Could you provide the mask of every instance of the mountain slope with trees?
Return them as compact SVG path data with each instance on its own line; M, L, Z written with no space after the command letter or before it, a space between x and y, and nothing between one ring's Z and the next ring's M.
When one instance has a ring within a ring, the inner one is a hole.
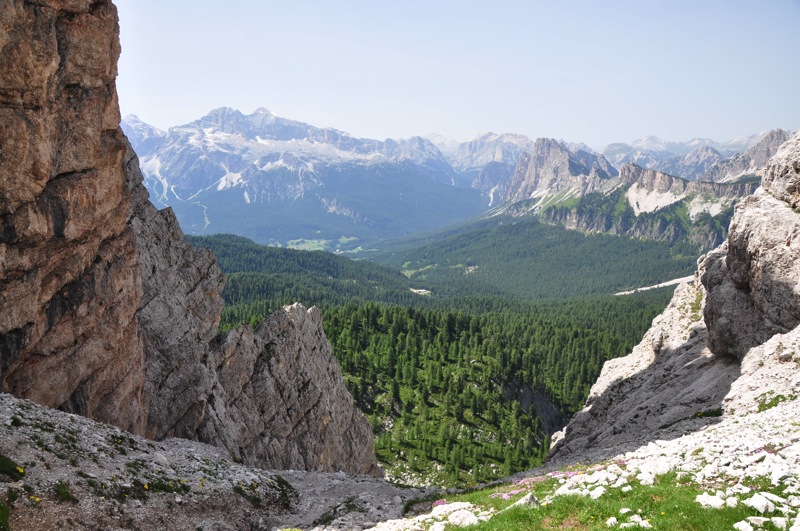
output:
M668 301L670 289L626 297L603 295L566 299L556 297L558 290L543 291L551 300L533 300L537 291L531 288L511 300L506 291L496 288L496 295L486 295L486 284L465 278L423 279L431 294L413 293L423 284L393 268L326 253L263 247L239 236L222 235L210 237L191 237L192 244L212 247L227 278L222 329L242 323L257 324L274 309L297 300L322 307L325 331L344 373L346 384L374 430L377 455L391 477L403 482L466 485L485 481L541 463L551 435L581 406L604 361L627 353ZM542 252L528 253L519 250L516 264L521 274L505 281L537 286L544 271L536 265ZM563 242L565 248L589 237L548 226L520 222L530 234L511 233L498 244L508 246L512 238L523 243L542 229L542 241L554 244L554 234L574 234L580 240ZM581 286L606 286L603 268L580 268L550 280L549 286L570 281ZM591 255L604 247L594 243L577 247L585 263L600 262ZM602 241L613 253L624 239L604 237ZM439 242L442 253L453 252L461 240L448 247ZM660 255L652 255L650 265L657 264Z

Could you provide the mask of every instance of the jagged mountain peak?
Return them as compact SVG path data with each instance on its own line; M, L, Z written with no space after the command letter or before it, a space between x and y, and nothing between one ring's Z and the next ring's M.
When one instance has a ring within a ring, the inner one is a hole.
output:
M476 175L481 172L488 163L500 163L514 168L523 152L531 150L534 142L526 136L512 133L500 133L489 132L477 136L465 142L448 146L443 151L452 167L458 171Z
M742 153L738 153L728 159L722 160L715 164L703 175L702 179L717 182L732 182L749 177L761 177L770 158L777 152L780 147L792 137L793 133L782 129L775 129L761 136L758 142Z
M506 196L506 202L511 204L535 198L544 198L558 194L570 194L578 197L588 193L615 186L613 180L618 174L617 170L601 155L597 155L584 151L574 153L561 141L551 138L540 137L536 139L531 150L520 158Z

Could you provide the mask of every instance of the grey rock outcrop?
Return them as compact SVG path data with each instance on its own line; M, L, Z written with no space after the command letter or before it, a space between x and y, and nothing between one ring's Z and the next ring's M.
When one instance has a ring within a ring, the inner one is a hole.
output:
M587 456L602 459L636 448L651 438L668 439L706 424L719 408L732 383L739 375L738 363L728 357L715 357L706 346L707 333L703 325L700 305L703 295L702 289L689 284L678 286L668 309L656 318L640 344L628 356L607 361L598 379L591 389L586 405L567 426L563 437L554 437L555 442L550 459L559 460L581 459Z
M138 315L147 359L144 395L149 398L146 435L152 438L179 437L198 440L227 449L232 455L245 463L279 469L294 469L381 475L374 456L372 431L361 413L356 409L322 328L320 311L297 305L278 310L254 331L246 325L217 336L225 280L211 252L188 245L170 208L158 212L148 200L136 155L129 149L125 169L128 185L134 190L130 224L134 230L142 276L143 294Z
M149 200L137 159L119 128L120 119L114 82L119 48L116 10L110 0L41 1L34 4L15 0L0 5L0 46L4 58L0 66L0 390L47 406L85 415L155 439L174 436L198 439L221 447L250 464L358 474L378 474L370 426L354 406L322 329L318 311L295 307L277 311L255 334L246 326L217 338L224 281L212 253L187 244L172 210L157 211Z
M507 193L506 202L513 203L565 191L572 191L578 196L596 191L600 191L613 187L612 178L619 174L604 157L581 151L573 153L561 142L551 139L539 138L535 143L530 153L523 154L518 163Z
M235 456L249 463L270 463L271 467L282 469L343 471L361 475L381 475L374 457L372 431L347 390L340 370L322 330L322 318L318 309L295 304L273 314L253 332L247 325L222 335L212 343L210 363L216 377L211 394L206 401L203 422L198 431L199 440L223 446Z
M800 164L800 135L796 135L771 161L766 172L769 176L762 191L744 201L739 207L732 222L728 239L724 247L708 255L704 262L703 283L708 291L708 303L704 309L705 319L710 334L709 346L716 354L728 354L742 359L751 347L759 345L774 335L788 332L800 322L800 216L791 208L800 180L797 169Z
M676 196L695 195L702 195L717 199L740 198L752 194L756 189L758 185L754 183L736 183L730 184L705 181L694 181L672 175L653 169L646 169L633 164L626 164L620 171L619 177L622 184L627 185L635 185L649 191L661 193L669 192Z
M155 442L125 432L114 426L44 407L0 392L0 454L25 469L14 477L0 473L0 488L10 529L51 531L55 529L88 530L135 528L144 531L213 529L219 531L289 528L309 529L326 520L329 529L362 529L377 521L400 517L407 502L427 496L431 493L393 485L381 479L364 477L349 477L342 473L309 472L296 470L270 471L236 462L227 450L198 442L175 438ZM53 491L58 482L67 487L74 499L68 504ZM11 497L23 489L39 499L35 502L24 495L15 501Z
M583 410L576 415L551 451L551 459L568 461L611 457L652 441L672 439L732 416L760 411L768 397L797 395L800 370L795 354L800 342L800 252L800 214L793 210L791 201L800 182L797 169L800 164L800 135L796 135L773 157L766 172L764 187L737 205L726 243L699 260L695 283L678 287L666 312L656 318L640 344L628 356L606 362Z
M732 182L748 176L761 176L771 157L776 154L779 148L794 135L790 132L779 128L768 133L754 145L743 152L735 154L729 159L723 160L711 166L706 174L700 177L704 180L719 182Z
M800 142L796 142L797 136L795 135L794 140L783 144L776 155L774 163L768 166L762 180L762 186L774 197L786 202L794 209L800 208Z

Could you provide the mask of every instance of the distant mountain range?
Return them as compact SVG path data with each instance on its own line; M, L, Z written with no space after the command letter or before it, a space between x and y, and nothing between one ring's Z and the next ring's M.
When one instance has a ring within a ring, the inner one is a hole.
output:
M263 108L247 116L233 109L221 108L192 123L161 132L130 115L121 124L137 152L154 203L172 206L185 230L193 234L228 232L244 235L262 243L327 248L352 248L361 244L445 226L481 214L485 201L449 163L434 144L420 137L400 141L359 139L334 129L324 129L279 117Z
M351 251L378 244L382 240L433 230L484 215L539 215L543 220L581 230L667 239L669 234L686 236L699 213L712 217L727 213L737 198L753 190L754 186L687 186L688 181L758 182L760 169L791 133L779 130L721 143L699 138L686 142L668 142L651 137L628 144L611 144L600 154L583 145L543 138L533 140L522 135L490 133L461 144L437 135L385 141L356 138L336 129L317 127L277 116L264 108L246 116L235 109L219 108L194 122L162 131L128 115L121 124L137 153L154 203L173 207L185 231L191 234L236 233L266 244L303 248ZM595 211L605 200L617 203L601 210L635 218L681 203L688 205L679 231L630 230L637 223L603 216L586 219L587 200ZM683 191L664 194L665 175ZM695 239L714 243L721 237L718 231ZM631 168L657 171L658 179Z

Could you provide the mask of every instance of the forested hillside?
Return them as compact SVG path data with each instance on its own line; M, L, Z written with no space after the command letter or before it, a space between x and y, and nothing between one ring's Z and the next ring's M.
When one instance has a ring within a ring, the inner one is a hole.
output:
M637 343L655 315L662 311L669 294L662 291L643 296L621 298L603 297L565 302L530 304L524 312L491 312L480 315L438 310L432 311L371 303L330 308L325 313L325 330L344 372L349 389L375 429L377 456L399 480L416 483L421 479L437 484L462 484L484 481L537 465L546 454L550 434L563 426L566 420L581 407L605 360L626 354Z
M546 452L548 438L582 405L605 360L626 354L639 340L653 318L669 302L669 289L628 297L599 296L575 297L582 285L589 293L665 278L680 261L643 242L626 243L623 238L593 238L580 235L561 243L550 241L566 231L536 223L489 227L498 244L473 242L466 233L427 248L445 263L459 262L460 244L482 252L481 261L493 253L502 256L483 263L499 264L503 256L512 258L516 271L508 265L501 280L506 289L488 286L476 275L420 277L366 261L354 261L334 254L263 247L243 238L225 235L190 239L196 245L212 247L227 278L222 329L244 323L256 325L275 308L297 301L323 309L325 330L344 373L348 387L375 430L377 455L391 476L403 482L466 485L494 478L538 464ZM615 253L628 258L629 279L607 280L609 266L599 262ZM516 251L509 249L513 238L524 238ZM635 269L635 258L651 256ZM533 300L536 293L546 294L549 300ZM568 299L555 299L561 292L574 295ZM512 298L510 289L515 281L519 288ZM414 292L429 287L430 295ZM556 264L567 260L559 272Z
M624 290L654 284L691 274L695 267L697 252L691 245L668 246L658 242L597 234L585 234L541 223L534 219L495 218L481 223L424 238L414 238L371 256L372 260L391 267L401 268L408 277L422 284L429 285L434 292L444 296L488 293L518 300L583 297L592 294L613 293Z

